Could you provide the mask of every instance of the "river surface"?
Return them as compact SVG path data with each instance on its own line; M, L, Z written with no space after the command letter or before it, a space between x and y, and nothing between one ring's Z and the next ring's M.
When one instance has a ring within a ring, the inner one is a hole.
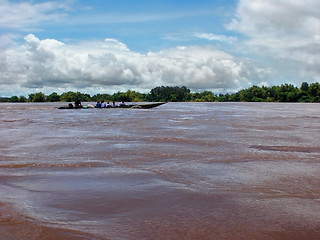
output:
M133 239L160 240L204 240L249 239L284 240L320 240L320 104L246 103L169 103L150 110L134 109L99 109L59 110L54 107L65 105L61 103L2 103L0 109L0 240L68 239L129 240Z

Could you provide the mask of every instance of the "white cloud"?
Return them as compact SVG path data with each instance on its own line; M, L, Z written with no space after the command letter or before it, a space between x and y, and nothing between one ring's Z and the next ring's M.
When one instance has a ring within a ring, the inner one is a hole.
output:
M176 33L168 33L163 36L164 41L165 40L168 40L184 42L194 41L195 40L202 39L210 41L214 41L223 42L230 44L234 44L238 39L236 37L232 36L221 35L212 33L196 32L178 32Z
M7 47L15 45L15 39L18 39L20 35L11 33L5 33L7 34L0 35L0 49L7 48Z
M69 8L66 3L53 2L55 1L39 3L38 4L31 2L10 2L7 0L0 0L0 27L6 28L25 29L29 29L39 25L45 21L50 21L54 20L58 21L60 18L64 16L63 12Z
M240 0L237 10L236 16L231 23L227 25L227 29L239 32L249 38L245 42L248 50L257 53L262 57L266 57L275 60L275 64L281 62L281 68L286 61L288 65L294 66L292 70L296 71L298 77L303 77L318 81L320 80L320 43L319 39L320 29L320 1L316 0L267 0Z
M126 45L114 39L107 39L103 41L84 42L71 45L52 39L39 40L36 36L30 34L25 37L25 44L5 49L0 58L0 89L13 89L24 90L24 94L40 90L44 92L53 91L79 90L90 93L96 93L97 90L111 93L129 89L146 92L157 86L166 85L184 85L195 90L222 90L231 91L257 83L265 77L266 70L257 68L249 61L245 59L240 59L221 51L216 50L210 47L179 47L158 52L150 52L146 54L142 54L129 50ZM20 95L21 91L13 94ZM0 95L5 93L0 91Z
M226 42L230 44L231 44L237 41L237 38L235 37L231 37L223 35L219 35L211 33L196 33L193 35L197 38L210 40L208 41L215 41Z

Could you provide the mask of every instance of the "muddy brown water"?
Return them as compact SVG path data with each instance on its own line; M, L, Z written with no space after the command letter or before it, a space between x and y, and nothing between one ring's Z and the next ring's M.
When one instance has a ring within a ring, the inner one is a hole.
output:
M150 110L134 109L104 109L56 110L62 103L2 103L0 109L0 240L25 239L99 239L103 240L156 239L176 240L181 239L270 239L281 240L320 239L320 104L244 103L169 103Z

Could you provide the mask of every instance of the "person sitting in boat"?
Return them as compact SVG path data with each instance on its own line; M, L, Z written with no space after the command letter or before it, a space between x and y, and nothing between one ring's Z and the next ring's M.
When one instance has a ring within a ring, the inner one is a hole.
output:
M116 107L115 100L114 102L113 100L112 107Z
M107 101L106 107L109 108L113 106L108 102Z
M101 103L101 108L105 108L106 106L106 104L103 100Z
M124 107L125 105L124 101L122 101L119 103L119 107Z
M68 106L70 109L74 108L73 104L71 103L69 103Z
M81 103L80 99L77 99L75 102L75 108L82 108L83 107Z
M95 107L96 108L101 108L101 104L100 101L98 101Z

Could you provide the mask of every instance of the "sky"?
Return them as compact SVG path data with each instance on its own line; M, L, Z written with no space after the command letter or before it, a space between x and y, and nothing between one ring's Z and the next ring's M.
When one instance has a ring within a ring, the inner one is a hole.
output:
M194 92L209 90L215 93L231 93L254 85L263 86L270 86L288 83L299 87L302 82L320 82L320 0L161 0L76 0L56 1L34 0L25 1L15 0L0 0L0 96L19 96L42 91L46 94L73 91L92 94L132 90L146 93L158 86L186 86Z

